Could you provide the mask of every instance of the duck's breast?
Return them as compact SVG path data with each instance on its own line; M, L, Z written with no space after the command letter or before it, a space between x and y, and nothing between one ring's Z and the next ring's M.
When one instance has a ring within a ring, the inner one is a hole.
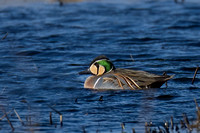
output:
M86 79L84 86L85 88L96 89L130 89L130 87L126 85L125 81L122 79L118 77L118 80L117 77L112 74L105 74L101 76L91 76ZM122 85L123 86L120 86L119 81L120 79L120 81Z

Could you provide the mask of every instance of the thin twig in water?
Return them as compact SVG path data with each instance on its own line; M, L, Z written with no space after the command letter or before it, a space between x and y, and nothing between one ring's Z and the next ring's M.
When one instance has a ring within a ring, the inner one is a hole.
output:
M192 85L194 83L197 72L198 72L199 66L197 66L197 67L194 74L192 81Z
M3 94L6 88L4 87L0 94L1 96Z
M29 124L31 125L32 124L31 120L31 116L29 115L28 119L29 117Z
M4 35L4 38L3 36L1 40L7 39L6 38L8 34L8 32L5 32L7 33Z
M23 126L24 124L24 123L15 109L14 110L14 111L18 118L22 124Z
M130 56L133 62L134 62L133 56L130 54Z
M75 101L75 103L78 103L78 98L76 98Z
M50 111L49 117L50 125L54 124L53 123L52 118L52 113Z

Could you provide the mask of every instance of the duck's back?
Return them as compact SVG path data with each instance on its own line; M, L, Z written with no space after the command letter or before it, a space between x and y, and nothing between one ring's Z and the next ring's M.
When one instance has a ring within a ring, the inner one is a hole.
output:
M126 77L126 76L130 78L137 83L137 85L141 87L142 88L158 88L162 86L165 82L173 77L173 74L172 76L166 75L158 75L143 71L133 70L128 69L124 69L118 68L119 69L115 69L112 73L118 74L122 75Z

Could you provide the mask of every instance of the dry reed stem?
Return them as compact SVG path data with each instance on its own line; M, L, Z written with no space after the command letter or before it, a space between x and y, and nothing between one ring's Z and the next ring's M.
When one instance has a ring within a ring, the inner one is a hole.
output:
M47 106L52 109L52 110L58 114L59 114L60 118L60 124L62 128L63 125L63 121L62 114L58 111L49 105Z
M189 130L191 130L191 128L188 118L186 114L183 114L184 122L185 122L188 129Z
M175 132L180 133L182 131L187 130L189 130L185 132L190 132L188 133L192 132L193 128L194 130L195 128L198 133L200 130L200 109L199 107L196 99L194 99L196 105L197 113L198 118L196 123L194 124L190 124L189 120L186 114L185 113L181 114L183 115L184 122L183 120L180 120L180 124L181 126L179 127L183 129L181 130L179 130L179 128L177 124L174 124L173 120L173 116L171 116L171 122L170 120L171 126L171 130L169 131L170 126L169 125L167 121L164 122L164 127L162 128L161 129L158 125L157 129L158 127L158 131L154 127L153 131L150 127L151 126L150 123L146 122L145 123L145 133L154 133L152 132L158 133L156 132L163 133L169 133L177 131ZM134 132L132 133L135 133L135 130L131 130Z
M60 122L61 128L63 125L63 118L61 114L60 116Z
M145 122L145 133L148 133L148 122Z
M194 74L192 81L192 85L194 83L197 72L198 72L199 66L197 66L197 67Z
M171 121L170 120L171 125L171 130L175 129L174 128L173 117L172 115L170 119Z
M123 123L122 123L121 124L122 132L125 128L125 124Z
M197 102L195 98L194 100L196 105L197 113L198 121L200 121L200 110Z
M5 112L4 114L0 119L1 120L6 117ZM11 113L9 112L13 111L11 109L7 114L6 112L7 115Z
M197 129L199 129L200 119L200 110L197 102L196 99L194 99L197 111L197 120L196 125L195 125Z
M23 126L24 124L24 123L15 109L14 110L14 111L18 118L22 124Z
M9 116L8 118L7 114L3 108L2 111L4 114L13 132L15 130L10 120L9 121Z

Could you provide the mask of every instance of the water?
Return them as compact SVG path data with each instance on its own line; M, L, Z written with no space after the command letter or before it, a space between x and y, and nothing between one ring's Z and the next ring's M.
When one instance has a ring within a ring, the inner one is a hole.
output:
M175 117L173 122L178 123L182 117L182 113L186 113L191 121L196 118L194 98L200 103L199 85L200 86L198 73L194 85L191 85L192 78L196 67L200 61L200 3L197 1L187 1L183 4L179 3L177 4L170 0L156 1L141 1L119 0L117 1L86 1L74 3L67 3L61 7L56 3L44 3L42 2L30 3L14 6L5 5L0 7L0 35L1 39L8 31L8 37L0 42L0 101L1 109L7 112L15 108L26 125L22 125L13 111L8 116L14 127L16 132L85 132L121 132L121 123L125 123L125 131L129 133L134 127L137 132L144 132L144 123L152 121L154 125L161 125L165 120L169 121L171 116ZM97 56L103 54L107 56L113 61L116 67L134 69L148 71L157 74L161 74L166 71L169 75L175 74L176 76L168 82L167 89L164 84L161 89L140 90L136 91L129 90L123 91L95 91L82 88L84 81L89 75L78 75L79 72L87 68L90 62ZM0 123L0 132L10 132L12 130L5 117ZM48 106L51 106L63 115L63 127L60 127L59 119L59 115ZM52 111L53 125L49 125L49 113ZM103 96L103 101L99 101L100 96ZM4 116L1 111L0 116ZM133 56L134 62L130 56Z

